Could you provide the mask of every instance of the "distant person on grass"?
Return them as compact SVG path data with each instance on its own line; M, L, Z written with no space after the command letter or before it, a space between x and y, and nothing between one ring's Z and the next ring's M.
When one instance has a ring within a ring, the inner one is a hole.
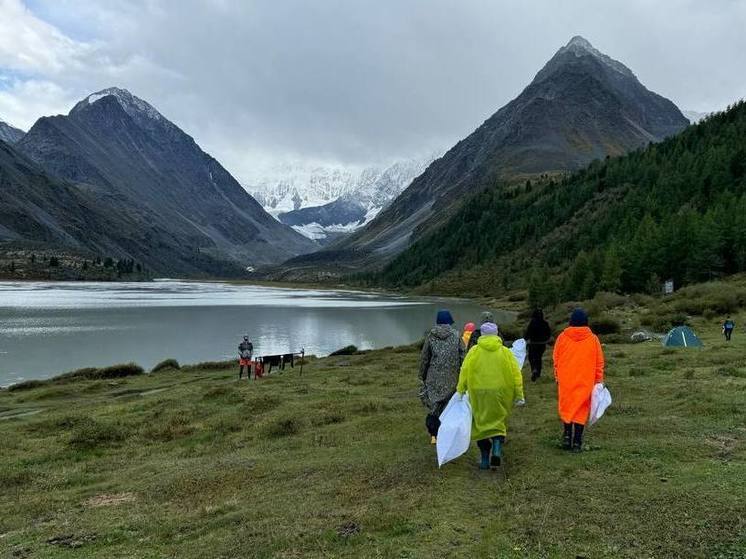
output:
M732 334L735 328L735 323L729 316L723 324L722 328L722 332L725 337L725 341L731 341Z
M244 368L246 368L246 372L247 380L250 380L251 376L251 370L253 351L253 345L249 339L248 335L245 335L238 347L239 357L239 380L241 380Z
M557 338L553 353L555 377L558 387L558 404L559 414L564 426L563 439L563 448L577 452L582 450L584 427L589 417L592 391L595 384L603 382L604 369L605 365L603 351L598 337L592 333L588 325L588 315L580 308L573 310L570 320L570 324Z
M435 444L440 422L439 417L450 399L455 392L464 351L463 343L458 332L451 326L455 323L449 310L441 310L437 312L436 325L427 334L422 348L419 375L421 385L419 394L422 402L428 410L425 423L431 438L431 443Z
M507 422L514 405L525 406L522 375L515 358L510 350L504 346L498 335L498 328L496 324L488 322L481 325L481 334L476 346L468 352L461 368L457 390L461 395L468 391L472 412L472 440L476 440L481 454L480 469L486 470L500 466L502 459L502 448L507 432Z
M551 337L551 330L548 323L544 318L543 311L539 309L534 309L532 316L524 334L528 349L528 358L532 373L531 380L535 381L540 378L542 370L542 359L547 345Z
M480 328L474 330L471 335L467 347L467 352L473 348L477 344L478 340L481 335L481 325ZM485 311L481 313L480 324L490 323L494 323L494 319L493 314L489 311Z

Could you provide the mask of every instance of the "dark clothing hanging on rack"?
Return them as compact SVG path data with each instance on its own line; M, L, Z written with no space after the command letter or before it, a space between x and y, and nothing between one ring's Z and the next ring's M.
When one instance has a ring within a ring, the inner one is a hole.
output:
M282 363L281 367L283 371L285 367L285 365L289 364L293 369L294 367L294 360L295 354L291 353L287 353L289 354L284 354L280 357L282 357Z
M270 374L273 366L276 367L281 368L282 362L282 355L272 355L270 356L262 356L262 359L264 366L266 374Z

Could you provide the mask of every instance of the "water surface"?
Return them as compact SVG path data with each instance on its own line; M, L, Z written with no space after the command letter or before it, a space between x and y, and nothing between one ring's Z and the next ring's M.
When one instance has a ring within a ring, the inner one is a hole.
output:
M149 368L162 359L172 357L184 363L235 358L241 335L250 334L257 355L305 351L309 354L324 355L349 344L365 349L410 343L420 338L430 326L438 308L450 308L458 324L477 320L481 309L469 301L415 298L349 291L335 291L248 286L217 282L169 281L125 283L0 282L0 386L32 378L44 378L81 367L102 366L132 361Z

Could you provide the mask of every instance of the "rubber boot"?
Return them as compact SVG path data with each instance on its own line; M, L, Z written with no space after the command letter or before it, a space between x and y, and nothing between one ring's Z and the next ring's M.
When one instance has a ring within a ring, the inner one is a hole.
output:
M480 448L481 458L479 469L482 470L486 470L490 469L490 450L486 448Z
M583 437L584 425L575 423L574 426L574 433L572 445L572 452L577 453L582 452Z
M572 423L564 423L564 430L562 440L562 448L566 450L572 450Z
M490 461L490 466L495 469L501 465L502 453L502 444L501 440L497 437L492 437L492 445Z

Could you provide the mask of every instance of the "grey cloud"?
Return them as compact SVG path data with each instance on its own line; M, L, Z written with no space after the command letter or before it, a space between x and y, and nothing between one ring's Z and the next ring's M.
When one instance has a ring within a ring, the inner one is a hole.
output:
M649 88L670 98L682 108L704 111L719 108L746 95L746 33L746 2L677 0L656 3L645 0L542 2L475 0L325 0L207 1L187 0L95 2L44 0L30 4L36 13L72 36L98 45L97 61L108 60L111 67L72 72L69 78L54 78L81 95L112 84L126 87L146 99L189 132L240 177L250 177L252 168L269 161L303 158L360 165L430 152L437 147L449 147L518 93L555 51L575 34L582 34L601 50L627 64Z

